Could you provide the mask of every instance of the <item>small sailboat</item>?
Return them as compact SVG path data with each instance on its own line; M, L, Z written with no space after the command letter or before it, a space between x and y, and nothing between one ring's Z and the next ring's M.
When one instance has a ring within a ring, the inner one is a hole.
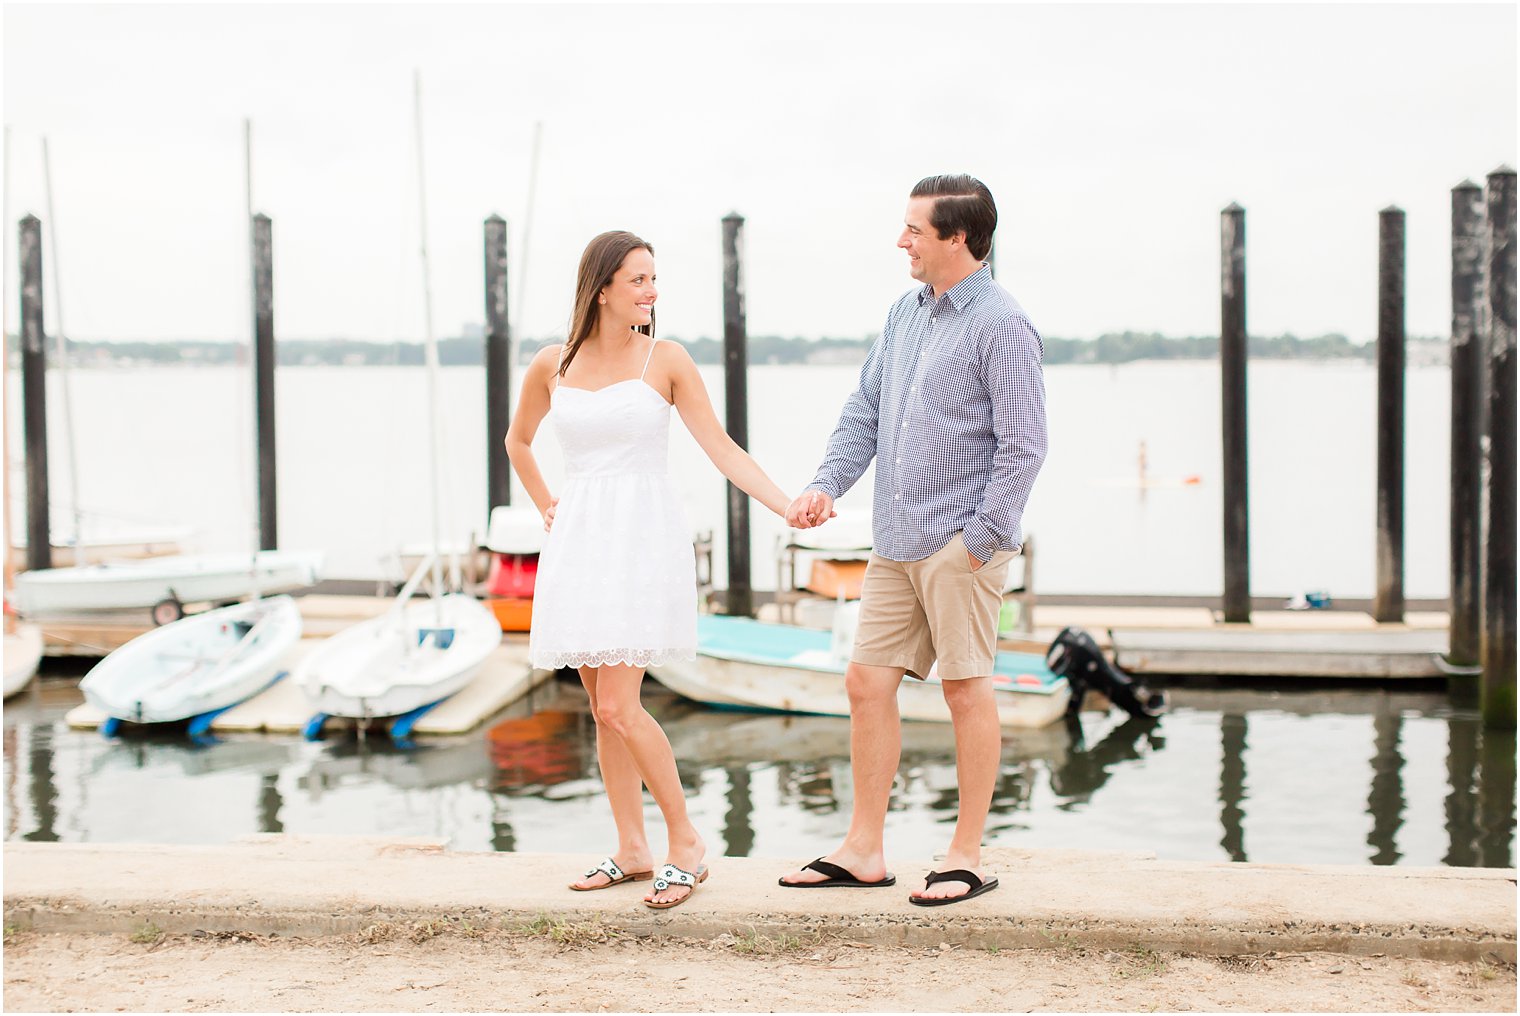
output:
M16 579L17 607L28 617L59 616L80 612L149 609L156 624L168 623L183 616L185 603L231 601L257 593L275 594L303 588L317 583L324 557L321 552L275 550L246 553L179 555L22 572Z
M391 725L392 736L403 739L423 710L443 700L468 684L501 641L501 628L492 612L472 596L456 592L412 603L412 597L434 562L426 559L408 581L388 614L357 624L323 641L300 661L293 674L297 684L317 710L306 730L314 738L328 717L350 718L365 724L375 718L396 717L406 721Z
M101 728L109 737L120 722L157 723L193 719L191 734L203 733L213 715L254 695L284 675L285 662L301 637L302 619L294 598L275 596L208 611L147 632L122 646L92 668L79 685L87 701L113 720Z
M406 740L415 722L428 710L466 686L502 639L501 627L492 611L472 596L463 593L458 556L452 555L447 590L441 568L440 440L437 399L438 353L432 322L421 120L420 73L415 80L416 147L420 204L420 246L424 299L425 348L428 384L427 404L431 446L432 552L416 567L388 613L353 626L328 639L302 660L294 677L317 711L307 724L306 737L316 738L329 717L353 718L362 730L374 718L395 717L389 728L393 740ZM424 579L431 575L429 599L411 602Z
M739 617L703 616L698 619L698 656L694 662L681 661L649 669L651 676L680 695L721 708L849 716L849 704L844 678L852 632L838 622L834 632L759 622ZM995 660L992 677L1000 724L1004 728L1039 728L1058 721L1065 713L1072 693L1067 679L1052 673L1041 655L1000 651ZM903 720L949 722L951 718L938 679L932 672L925 681L905 677L897 696Z

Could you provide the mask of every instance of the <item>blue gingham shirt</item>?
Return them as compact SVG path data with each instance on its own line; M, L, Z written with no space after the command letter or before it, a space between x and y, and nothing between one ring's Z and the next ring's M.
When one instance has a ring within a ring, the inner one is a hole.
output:
M929 285L908 292L894 304L861 372L858 388L847 400L818 472L810 486L837 499L860 479L874 456L876 463L873 515L874 550L883 557L902 562L921 560L944 548L956 532L963 530L966 549L984 563L998 551L1022 547L1022 515L1047 449L1041 338L1018 302L992 278L986 265L936 299Z

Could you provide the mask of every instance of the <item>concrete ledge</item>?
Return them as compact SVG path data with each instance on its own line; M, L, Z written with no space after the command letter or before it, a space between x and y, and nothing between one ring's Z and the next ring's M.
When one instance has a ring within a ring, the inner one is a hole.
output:
M355 932L375 923L462 918L479 924L522 925L543 914L573 922L596 917L631 934L706 937L751 930L765 934L818 932L885 944L1114 949L1134 947L1209 954L1321 951L1459 961L1516 959L1516 895L1514 870L1255 865L1161 861L1145 855L1058 851L987 850L984 858L1003 883L998 890L969 903L940 908L914 908L905 899L910 885L932 864L893 858L900 884L885 890L798 890L779 887L775 879L798 859L716 858L712 876L688 904L668 911L650 911L640 902L645 886L629 885L591 893L571 893L564 884L597 860L589 855L453 853L436 840L260 836L225 845L201 846L6 843L3 853L6 924L43 931L132 932L150 923L169 933L236 931L309 937Z

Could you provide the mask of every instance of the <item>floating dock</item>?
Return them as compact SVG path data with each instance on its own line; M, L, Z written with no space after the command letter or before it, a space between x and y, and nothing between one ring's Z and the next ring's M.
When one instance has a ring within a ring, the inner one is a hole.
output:
M1110 629L1109 639L1117 666L1132 673L1201 676L1361 678L1437 678L1446 675L1441 663L1448 648L1447 632L1391 626L1372 631L1266 630L1240 625L1228 625L1209 630L1172 630Z
M1118 666L1137 674L1184 676L1325 678L1332 679L1438 679L1449 675L1441 660L1448 648L1448 614L1440 611L1410 611L1401 624L1378 624L1368 613L1351 610L1256 610L1249 625L1223 623L1217 610L1205 606L1085 605L1036 605L1034 632L1002 640L1003 649L1042 653L1065 626L1087 629L1105 648L1115 652ZM46 655L101 657L150 628L145 611L141 617L114 616L40 621ZM312 594L298 597L306 640L329 636L356 622L381 614L390 607L390 598L359 595ZM835 601L806 600L797 605L797 621L805 627L828 628ZM290 708L280 704L285 693L277 685L256 715L286 716ZM776 620L776 605L766 603L758 612L761 620ZM280 719L259 729L299 729ZM420 732L438 721L429 719L417 727ZM213 729L250 729L224 727L225 715Z

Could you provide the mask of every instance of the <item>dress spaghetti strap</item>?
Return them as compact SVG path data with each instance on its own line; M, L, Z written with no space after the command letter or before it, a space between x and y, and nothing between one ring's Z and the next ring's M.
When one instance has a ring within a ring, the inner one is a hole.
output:
M563 376L565 354L569 344L567 339L566 343L562 343L560 351L557 358L557 366L554 375L554 384L551 392L558 388Z
M646 360L639 378L640 382L644 379L656 345L659 340L652 340L649 352L646 356Z

